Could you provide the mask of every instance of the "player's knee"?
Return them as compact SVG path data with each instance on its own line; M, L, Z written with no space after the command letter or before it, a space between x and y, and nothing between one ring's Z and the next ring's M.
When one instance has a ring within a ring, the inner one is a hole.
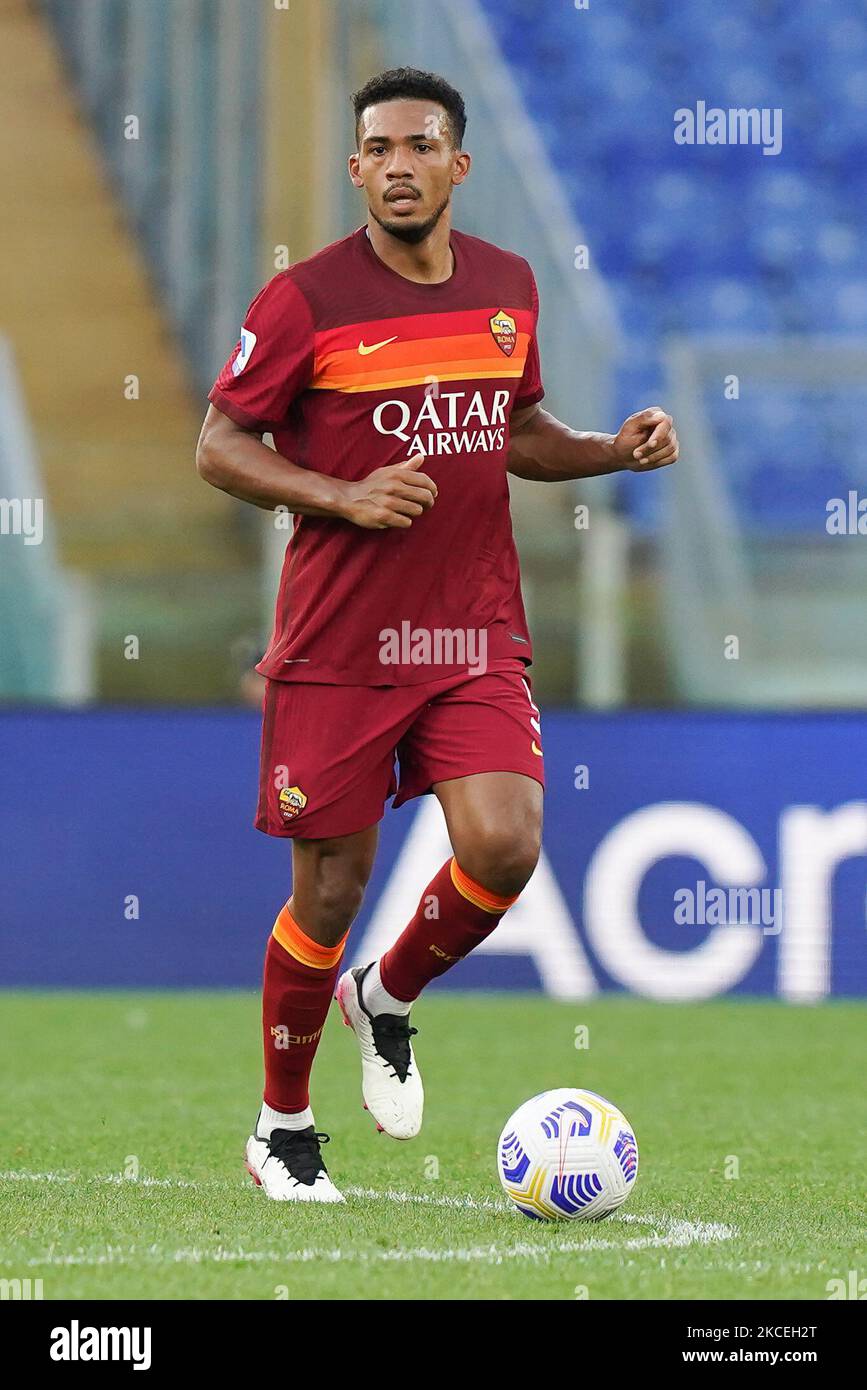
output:
M297 841L293 847L293 900L301 922L314 936L317 941L326 946L335 946L348 930L359 910L372 866L376 845L376 835L364 834L351 839Z
M458 861L464 871L490 892L509 897L514 896L521 892L534 872L540 854L540 836L533 828L512 829L508 828L490 827L475 836L471 846L466 847L463 857L458 854Z
M315 898L315 909L320 937L325 944L335 944L348 931L360 908L364 894L365 880L361 875L348 871L334 872L323 875L318 883Z

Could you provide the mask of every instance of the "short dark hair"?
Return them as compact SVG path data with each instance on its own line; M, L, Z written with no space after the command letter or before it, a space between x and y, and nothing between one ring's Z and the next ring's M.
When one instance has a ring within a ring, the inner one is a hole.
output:
M372 78L352 96L355 118L356 139L358 139L361 117L365 109L374 104L402 99L428 99L444 108L448 116L449 128L455 149L461 149L466 127L466 112L463 97L447 80L437 74L409 67L386 70Z

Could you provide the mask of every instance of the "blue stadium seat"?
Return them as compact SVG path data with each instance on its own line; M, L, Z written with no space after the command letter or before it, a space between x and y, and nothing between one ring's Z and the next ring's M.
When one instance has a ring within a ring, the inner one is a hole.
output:
M482 0L506 58L510 59L592 251L619 305L628 341L615 392L623 414L660 393L660 346L669 332L815 333L867 334L867 274L861 256L867 218L867 163L863 155L867 120L867 14L862 0L835 0L833 7L776 0L727 0L724 11L701 0L622 0L617 9L576 10L572 0ZM763 406L745 397L728 411L712 410L725 460L747 523L795 529L813 519L818 500L852 476L852 447L841 448L841 432L860 435L860 420L851 418L851 391L842 386L817 404L772 391ZM771 158L756 147L676 146L673 137L673 110L701 99L712 105L783 107L783 152ZM625 478L621 491L638 525L652 521L654 489L637 489Z

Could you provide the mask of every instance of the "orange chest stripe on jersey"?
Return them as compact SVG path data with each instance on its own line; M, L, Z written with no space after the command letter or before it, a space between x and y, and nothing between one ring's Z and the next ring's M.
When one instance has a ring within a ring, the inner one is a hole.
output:
M347 392L379 391L426 383L432 376L442 381L473 379L520 379L523 374L530 342L530 333L517 331L513 353L506 355L490 333L472 333L411 339L398 339L362 356L356 343L351 347L327 346L320 350L318 342L311 388ZM368 347L380 340L366 332L357 339Z
M324 354L333 350L349 349L356 351L360 341L368 346L394 339L404 343L438 338L455 338L473 335L486 336L495 347L489 321L495 314L504 312L514 319L518 332L533 333L535 315L528 309L512 308L506 303L493 303L490 307L397 315L349 322L328 328L317 327L315 335L317 353Z

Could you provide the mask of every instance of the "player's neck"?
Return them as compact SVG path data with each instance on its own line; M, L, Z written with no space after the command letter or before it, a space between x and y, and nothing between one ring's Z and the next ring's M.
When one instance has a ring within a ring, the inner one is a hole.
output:
M388 267L409 280L421 283L436 284L448 280L453 273L454 261L450 243L451 224L447 209L423 242L416 244L407 243L391 235L372 218L368 218L367 230L371 245L375 253Z

